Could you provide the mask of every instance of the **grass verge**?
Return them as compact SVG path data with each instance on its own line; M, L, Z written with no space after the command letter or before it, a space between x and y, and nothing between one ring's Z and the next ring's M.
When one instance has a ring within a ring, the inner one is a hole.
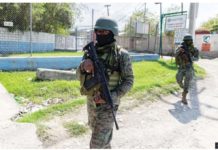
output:
M72 136L79 136L84 134L88 131L88 127L82 124L80 124L74 121L70 122L68 122L64 124L64 126L67 130L71 137Z
M76 97L80 96L79 87L79 81L67 81L63 80L49 81L36 81L35 79L36 73L34 72L28 72L24 71L26 72L0 72L0 81L6 88L10 93L14 94L16 100L21 104L22 104L29 101L40 104L44 101L50 98L50 99L55 98L60 98L64 100L65 101L76 98Z
M35 112L24 115L25 116L17 120L19 122L23 122L36 123L43 120L47 119L47 120L54 115L62 115L70 111L73 111L75 108L80 106L86 103L86 102L85 98L79 98L71 101L65 102L67 103L52 105L48 107Z
M35 103L41 103L45 100L49 98L61 98L66 101L62 104L57 104L30 114L26 114L23 118L19 119L19 122L30 122L35 123L49 118L54 115L61 115L74 109L78 106L85 104L85 98L80 97L79 86L79 81L35 81L35 72L0 72L0 82L6 87L9 92L14 94L17 101L22 104L22 97L28 101L31 101ZM134 98L138 97L142 97L144 93L153 93L153 95L173 93L171 92L178 90L178 86L173 86L176 82L175 76L177 71L175 63L170 61L160 60L158 61L149 61L137 62L133 63L133 67L135 79L133 89L128 93L127 97L135 96ZM204 77L206 73L203 69L195 65L195 70L196 76L200 77Z

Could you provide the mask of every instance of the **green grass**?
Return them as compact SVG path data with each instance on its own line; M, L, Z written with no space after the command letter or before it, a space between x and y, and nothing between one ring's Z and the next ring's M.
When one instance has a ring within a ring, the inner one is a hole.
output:
M74 121L66 123L65 122L64 126L67 130L71 137L72 136L79 136L87 132L88 131L88 127L87 127L84 125L78 123Z
M47 52L39 53L41 52L33 53L32 54L33 58L35 56L44 56L42 57L46 56L44 57L49 56L83 56L83 52L81 51L77 52L73 52L63 51L65 52L61 51L55 51L51 52ZM10 54L4 56L15 57L29 57L30 55L30 53L27 53L23 54Z
M135 80L133 88L130 93L131 94L136 93L134 92L145 91L151 89L154 87L161 87L176 82L175 76L176 72L176 67L174 63L170 63L170 61L165 61L161 60L159 61L144 61L139 63L135 63L133 64Z
M9 92L14 94L16 99L19 103L23 103L19 100L23 99L20 97L24 97L26 99L35 103L41 103L45 100L49 98L61 98L65 101L72 99L76 97L80 96L79 87L79 81L67 81L63 80L49 81L36 81L35 79L36 73L34 72L0 72L0 82L6 87Z
M62 115L70 111L73 111L75 108L80 106L86 103L86 102L85 98L77 98L79 99L75 99L62 104L58 104L49 106L48 107L32 113L24 115L25 116L19 119L18 118L18 122L23 122L36 123L43 120L48 119L54 115Z
M135 79L134 85L130 93L130 95L136 93L134 92L147 91L155 87L163 87L169 85L173 83L176 83L176 79L175 77L177 72L177 68L174 62L168 61L161 60L157 61L145 61L137 63L133 63L133 67ZM195 73L197 77L201 77L202 78L204 77L206 73L204 69L196 65L195 66Z
M80 91L79 81L65 81L61 80L51 81L35 81L35 72L0 72L0 82L6 87L9 92L14 94L17 101L22 104L23 103L22 99L27 99L27 101L31 101L37 103L41 103L45 100L49 98L59 98L64 99L65 103L49 106L49 107L27 115L26 115L18 121L25 122L36 122L47 119L53 115L62 114L66 112L71 111L76 107L85 104L85 98L81 98ZM147 92L150 93L156 88L161 89L160 93L169 93L175 90L178 90L178 87L169 85L175 84L176 80L175 77L177 70L175 63L171 63L170 61L159 60L161 61L149 61L137 62L133 63L133 67L135 79L134 85L132 89L128 94L128 96L134 96L138 93L143 93ZM203 69L195 65L195 72L198 77L204 77L206 73Z

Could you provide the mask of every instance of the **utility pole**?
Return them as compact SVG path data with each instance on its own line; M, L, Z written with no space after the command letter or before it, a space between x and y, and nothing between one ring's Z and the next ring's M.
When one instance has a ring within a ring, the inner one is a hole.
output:
M132 34L132 17L130 17L130 27L129 25L130 29L130 36L134 36Z
M138 18L136 18L135 27L135 32L134 45L134 50L136 50L136 46L137 34L137 28Z
M103 6L107 7L107 14L109 17L109 7L112 5L105 5Z
M184 12L183 11L183 1L181 4L181 12ZM182 13L182 14L183 14L184 13Z
M94 39L94 9L92 9L92 24L91 37L91 41L95 40Z
M193 42L195 38L195 31L196 21L198 10L198 8L199 4L197 3L190 3L189 12L189 34L191 34L193 38Z
M92 9L92 29L93 31L94 23L94 9Z
M30 54L32 58L32 3L30 3Z
M77 42L78 38L77 40L78 32L77 25L75 29L75 34L76 38L75 39L76 43L75 45L76 51L78 51L77 47L78 48Z
M149 38L150 28L150 21L148 24L148 28L147 41L147 50L149 50L149 42L150 36ZM146 25L146 3L144 3L144 25Z
M154 48L154 50L155 48L154 53L158 53L156 49L156 45L157 37L158 26L160 25L156 24L155 35Z
M161 2L157 2L154 4L159 4L160 6L160 24L159 22L160 28L160 34L159 47L159 54L161 57L162 59L162 23L163 19L162 14L162 3Z
M146 3L144 3L145 7L144 8L144 23L146 20Z

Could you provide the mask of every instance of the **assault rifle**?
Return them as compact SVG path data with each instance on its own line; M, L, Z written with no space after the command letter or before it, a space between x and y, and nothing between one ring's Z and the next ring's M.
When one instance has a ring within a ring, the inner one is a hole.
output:
M186 44L186 43L183 42L182 45L183 50L184 48L184 52L188 58L188 59L192 66L193 61L192 63L192 60L190 54L188 50L188 48Z
M117 131L119 128L115 117L114 106L110 91L108 87L108 85L105 74L103 65L100 62L97 55L95 45L94 47L94 42L90 42L90 43L86 45L83 49L85 52L86 50L89 58L93 61L94 67L94 76L97 76L93 79L96 81L100 83L102 90L101 96L103 97L110 106L115 124ZM94 83L96 84L96 82L91 82Z

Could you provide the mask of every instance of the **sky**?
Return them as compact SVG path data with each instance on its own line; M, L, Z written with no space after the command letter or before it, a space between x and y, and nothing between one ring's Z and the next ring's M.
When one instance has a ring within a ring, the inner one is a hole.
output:
M122 29L127 21L127 20L135 10L144 10L145 6L145 3L140 2L136 3L132 3L128 2L128 3L123 2L119 3L103 3L96 2L92 3L76 3L78 4L83 8L81 14L81 19L77 18L76 22L76 26L91 26L92 24L92 9L94 9L94 24L96 20L96 19L103 16L107 16L107 9L104 5L111 5L109 8L109 13L111 18L115 19L118 23L120 28ZM218 12L218 1L217 3L211 2L207 3L205 2L199 2L198 14L196 22L196 28L200 27L202 23L213 17L215 17ZM151 12L157 14L159 18L160 10L160 5L159 5L149 2L146 3L146 8ZM177 3L169 2L170 3L164 2L162 2L162 11L166 13L167 8L168 8L172 5L174 5L181 6L181 2ZM189 11L189 4L190 3L187 2L183 3L183 11ZM187 22L189 21L188 19Z

